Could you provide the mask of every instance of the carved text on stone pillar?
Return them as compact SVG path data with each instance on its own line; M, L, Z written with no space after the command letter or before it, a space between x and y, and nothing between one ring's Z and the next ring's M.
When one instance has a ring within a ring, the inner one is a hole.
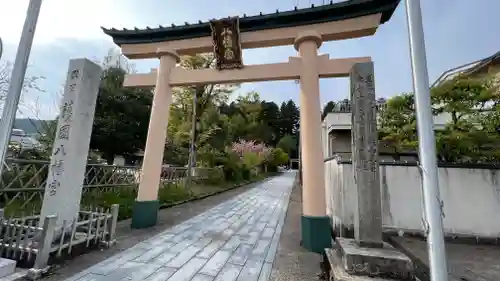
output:
M382 240L381 236L382 232L380 190L378 162L378 136L376 118L376 109L374 85L373 67L373 63L362 63L354 66L350 73L351 81L352 123L352 158L354 176L357 189L357 205L355 216L355 238L358 243L364 244L378 245Z

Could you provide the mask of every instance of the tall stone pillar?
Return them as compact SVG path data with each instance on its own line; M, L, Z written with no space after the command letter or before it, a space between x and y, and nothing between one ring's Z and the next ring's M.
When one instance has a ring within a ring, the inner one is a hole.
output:
M378 155L378 141L373 62L355 64L350 72L351 86L352 118L352 154L355 183L357 191L354 225L355 239L336 237L336 251L327 250L326 255L331 265L334 280L367 280L373 278L379 280L413 280L414 269L411 259L388 244L382 241L381 197ZM354 278L350 275L363 275L371 278Z
M143 162L137 199L134 205L132 219L132 228L146 228L156 225L159 206L158 195L163 158L170 106L172 102L172 89L169 83L169 78L171 71L181 59L175 51L158 49L158 55L160 62L160 66L158 70L156 86L153 101Z
M331 247L330 225L329 219L326 215L325 190L324 161L322 139L322 134L321 109L319 87L318 60L317 52L322 42L321 38L315 31L308 31L302 33L295 39L294 46L298 51L301 59L300 91L300 130L302 174L303 206L303 212L301 220L302 246L311 251L319 253L323 253L325 248Z
M352 125L352 153L355 182L357 189L357 206L355 213L354 223L355 237L357 243L361 245L380 247L382 246L382 230L381 199L378 156L378 136L376 114L376 106L373 63L366 63L356 64L352 69L350 75L351 85Z
M71 59L69 65L65 88L60 107L60 113L58 119L58 125L51 155L48 175L41 212L41 218L51 215L57 215L57 226L61 226L65 219L69 226L79 212L86 167L96 103L100 82L101 70L100 66L86 59Z

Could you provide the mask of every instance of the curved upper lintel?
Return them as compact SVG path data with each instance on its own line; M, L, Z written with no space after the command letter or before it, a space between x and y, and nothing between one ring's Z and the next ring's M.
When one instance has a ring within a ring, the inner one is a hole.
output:
M297 35L304 31L310 30L314 30L320 34L323 42L369 36L373 35L376 31L379 25L382 14L375 14L356 18L339 21L285 28L248 32L241 33L241 45L242 49L259 48L289 45L293 45ZM130 59L136 59L155 58L157 49L161 47L169 49L176 50L179 55L193 55L201 53L213 52L213 41L212 37L202 37L196 38L145 44L127 44L121 46L122 53Z
M310 25L351 19L376 14L381 14L379 24L382 24L390 19L400 0L351 0L306 8L268 14L260 14L253 16L246 16L240 17L240 21L239 28L242 33L250 32ZM118 45L156 43L161 42L182 40L205 37L209 37L211 33L210 24L208 21L199 21L199 23L167 26L149 27L141 29L136 28L119 30L114 28L109 29L103 28L104 33L112 37L114 42Z

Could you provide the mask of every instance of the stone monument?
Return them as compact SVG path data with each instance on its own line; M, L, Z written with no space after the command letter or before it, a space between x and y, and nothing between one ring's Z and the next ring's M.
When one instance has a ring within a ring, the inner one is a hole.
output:
M380 190L379 170L378 159L378 139L375 96L373 69L372 62L364 64L356 64L351 71L351 102L352 112L351 116L352 128L351 132L352 148L352 162L353 172L357 189L357 208L355 209L354 228L355 240L359 245L371 247L381 247L382 243L381 195Z
M100 66L86 59L71 59L70 63L58 118L58 125L53 146L41 213L41 218L51 215L57 215L56 227L61 225L65 219L68 223L73 221L80 209L80 202L82 194L82 189L87 161L96 103L102 70ZM39 221L43 224L43 218Z
M381 195L378 156L378 137L376 116L377 112L376 107L373 62L355 64L350 73L352 117L352 162L353 172L357 189L357 206L355 210L354 227L354 239L336 237L336 244L337 248L333 250L327 249L326 254L331 264L332 280L372 280L372 278L385 278L401 280L413 280L413 264L409 258L382 240L382 222Z

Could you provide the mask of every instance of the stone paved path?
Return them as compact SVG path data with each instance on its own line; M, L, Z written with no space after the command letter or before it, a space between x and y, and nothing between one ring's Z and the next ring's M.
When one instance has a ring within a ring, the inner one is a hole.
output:
M295 173L288 172L283 175L266 182L255 188L219 205L152 238L142 242L66 280L67 281L210 281L267 281L270 275L286 213Z

